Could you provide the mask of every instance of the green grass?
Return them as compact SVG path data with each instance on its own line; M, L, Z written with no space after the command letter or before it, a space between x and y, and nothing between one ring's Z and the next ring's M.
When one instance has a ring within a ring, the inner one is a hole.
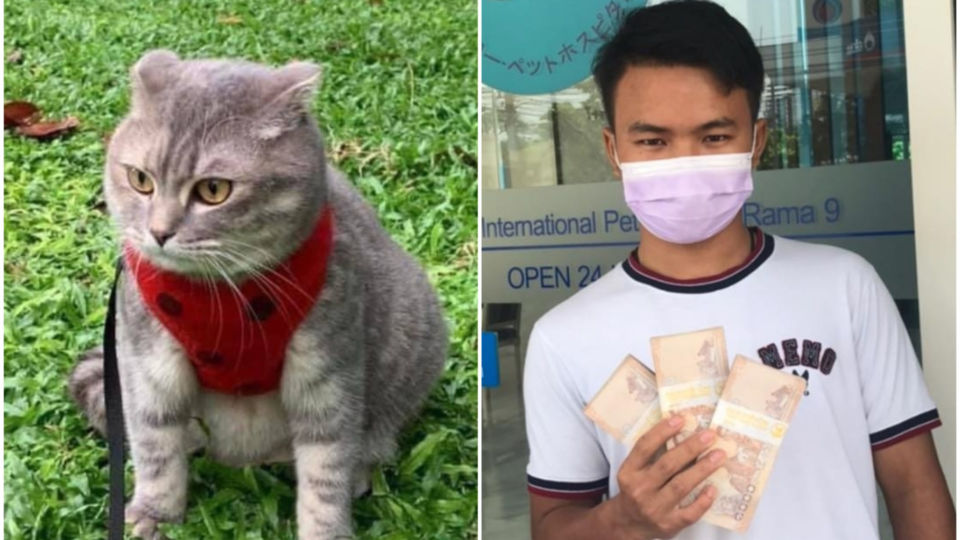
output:
M51 118L78 116L82 127L71 137L42 144L7 132L4 143L5 245L5 449L5 536L9 539L103 539L107 496L106 443L88 429L66 395L66 375L78 354L99 342L116 247L107 218L98 208L104 153L101 138L115 126L128 107L128 67L147 49L165 46L185 57L234 56L277 65L296 58L324 63L324 80L314 106L331 158L374 204L387 230L425 263L441 294L452 331L448 365L420 419L403 432L398 458L375 472L373 495L355 504L354 517L361 538L469 538L477 535L476 330L476 2L406 1L173 2L16 0L5 3L5 52L22 49L23 63L6 66L6 99L32 100ZM289 465L233 469L199 458L193 460L186 523L165 528L171 538L275 539L294 538L294 475ZM240 24L218 23L220 16L239 16ZM128 462L127 495L133 484Z

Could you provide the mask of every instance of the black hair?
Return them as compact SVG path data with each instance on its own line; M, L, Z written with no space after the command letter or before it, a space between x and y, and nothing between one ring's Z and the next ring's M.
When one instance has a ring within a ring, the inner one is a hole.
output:
M745 27L717 4L704 0L676 0L652 6L636 9L627 14L615 35L598 49L592 67L594 79L600 91L609 128L614 129L614 92L628 66L650 65L655 66L687 66L707 69L728 93L735 88L745 88L753 120L758 118L764 79L764 70L761 55Z

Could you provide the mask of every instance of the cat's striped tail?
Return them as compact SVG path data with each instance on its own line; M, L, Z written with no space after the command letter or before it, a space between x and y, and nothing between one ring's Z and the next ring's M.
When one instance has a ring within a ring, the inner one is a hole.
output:
M91 426L104 436L106 432L106 416L104 394L103 350L101 346L82 353L68 378L68 388L71 398L78 406L86 417Z

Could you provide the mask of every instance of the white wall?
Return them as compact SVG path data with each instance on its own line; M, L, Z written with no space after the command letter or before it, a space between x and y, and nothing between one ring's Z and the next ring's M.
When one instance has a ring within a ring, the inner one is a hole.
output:
M955 83L951 0L904 0L904 16L913 196L922 351L927 382L939 409L943 426L933 432L940 459L952 493L956 499L956 180Z

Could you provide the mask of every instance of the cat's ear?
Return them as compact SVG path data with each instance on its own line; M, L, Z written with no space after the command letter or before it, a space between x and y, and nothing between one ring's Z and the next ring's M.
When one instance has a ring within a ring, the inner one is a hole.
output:
M322 69L320 65L311 62L295 61L284 66L277 71L277 78L278 84L282 89L278 97L294 104L302 105L304 110L308 110L315 91L320 85L322 78Z
M276 71L275 95L264 108L256 132L257 137L263 139L271 139L275 138L284 132L297 127L305 116L309 114L311 104L316 90L320 84L322 69L319 65L308 62L292 62Z
M172 79L172 70L180 61L179 57L170 50L159 49L146 52L131 69L131 78L134 108L142 107L150 103L151 97L161 92Z

